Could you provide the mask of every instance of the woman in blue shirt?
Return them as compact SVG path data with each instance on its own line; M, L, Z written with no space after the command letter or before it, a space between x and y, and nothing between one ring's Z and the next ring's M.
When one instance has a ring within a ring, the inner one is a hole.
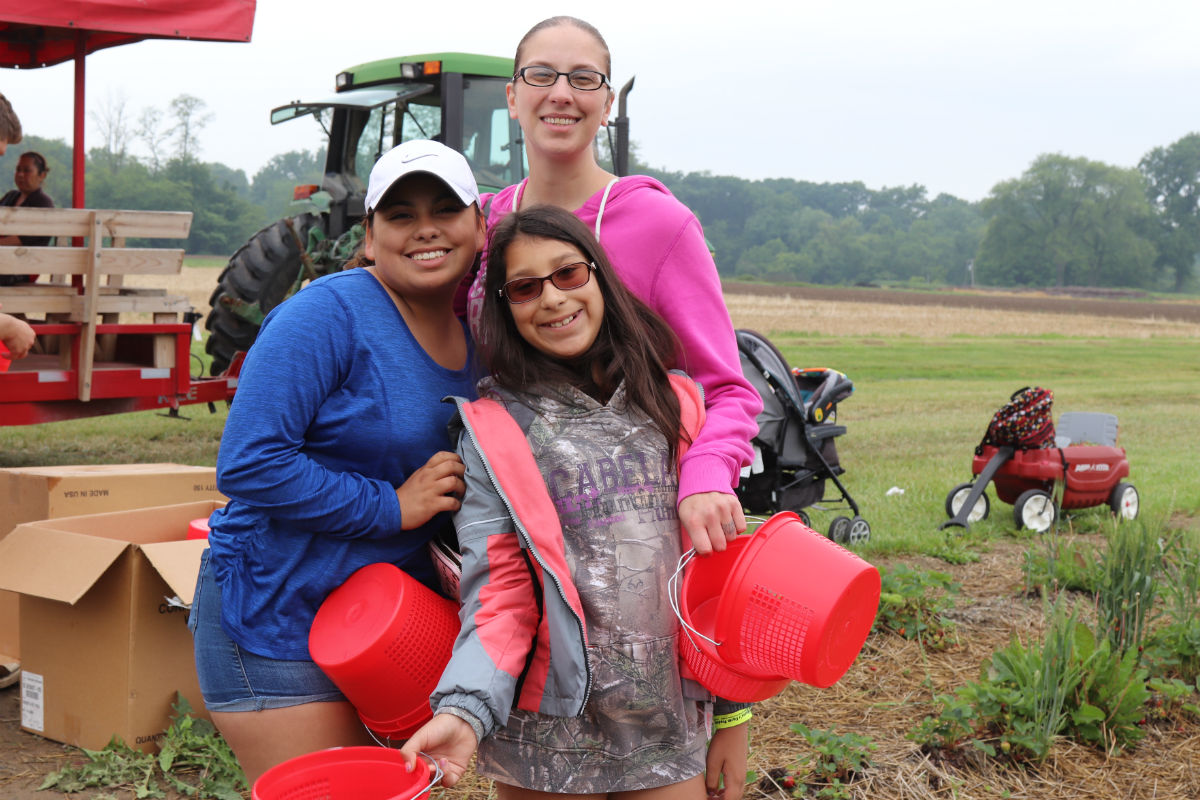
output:
M269 314L243 366L218 455L218 487L231 501L214 513L192 613L198 674L206 706L252 782L266 769L291 757L327 747L370 743L354 709L309 657L307 639L313 617L326 596L358 568L373 562L390 562L431 586L437 586L426 544L461 498L463 468L445 429L454 407L440 401L448 395L474 395L474 353L465 327L452 311L455 290L484 243L484 226L475 183L464 157L436 142L414 140L385 153L372 170L367 193L366 235L358 267L318 279Z

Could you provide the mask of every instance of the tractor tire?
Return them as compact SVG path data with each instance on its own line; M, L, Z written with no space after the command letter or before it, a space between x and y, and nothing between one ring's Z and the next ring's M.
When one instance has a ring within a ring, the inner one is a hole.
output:
M209 335L205 349L212 359L210 373L217 376L227 368L238 351L247 351L257 336L261 323L238 314L234 308L256 303L263 317L285 299L301 268L300 256L307 244L309 229L321 223L320 217L312 214L304 214L279 220L256 233L248 242L236 251L218 278L218 284L210 298L211 309L205 324Z

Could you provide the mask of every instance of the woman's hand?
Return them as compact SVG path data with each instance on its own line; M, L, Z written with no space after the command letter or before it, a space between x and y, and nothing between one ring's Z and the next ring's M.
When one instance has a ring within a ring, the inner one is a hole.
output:
M437 714L408 739L400 751L407 766L411 770L420 752L434 759L443 771L442 785L452 788L462 777L478 745L474 731L469 723L453 714Z
M446 451L436 453L421 467L411 474L408 478L396 491L401 510L402 530L409 530L420 527L442 511L457 511L461 504L461 498L465 490L464 475L464 466L457 454Z
M690 538L697 555L704 555L725 550L738 533L745 531L746 523L741 504L736 495L717 492L707 492L690 495L682 499L678 505L679 520Z
M747 771L749 721L740 725L714 731L708 750L706 763L705 782L707 797L711 800L742 800Z

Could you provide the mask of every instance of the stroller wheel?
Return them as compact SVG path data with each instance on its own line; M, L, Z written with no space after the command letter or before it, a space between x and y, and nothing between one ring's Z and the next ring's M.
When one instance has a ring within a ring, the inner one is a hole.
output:
M868 541L870 537L870 527L868 522L860 516L856 516L851 519L849 535L849 544L852 546Z
M849 544L852 525L850 518L843 516L837 516L831 521L828 532L828 538L837 543L843 545Z
M1019 497L1013 507L1014 515L1014 521L1019 529L1026 528L1038 533L1042 533L1050 529L1057 518L1057 509L1051 496L1047 492L1035 489L1024 491Z
M956 518L974 487L974 483L968 482L960 484L952 489L946 497L945 508L947 515L952 519ZM988 517L990 509L990 503L986 491L980 494L973 507L967 516L967 521L972 524Z
M795 512L804 526L811 529L812 525L810 516L804 509L797 509Z
M1139 512L1140 500L1138 492L1132 484L1119 483L1113 490L1110 496L1109 505L1114 515L1123 520L1132 520L1137 518Z

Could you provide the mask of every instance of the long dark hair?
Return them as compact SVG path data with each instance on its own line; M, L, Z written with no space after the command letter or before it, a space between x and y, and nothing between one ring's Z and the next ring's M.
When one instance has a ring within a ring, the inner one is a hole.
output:
M631 292L619 278L603 250L585 224L573 214L555 206L535 205L506 216L490 231L484 301L479 322L479 345L484 363L498 385L516 393L529 393L537 387L553 392L553 385L564 383L606 396L624 379L628 401L642 409L666 438L673 464L681 431L680 404L668 380L668 369L678 361L679 342L666 322ZM498 293L507 279L507 258L509 247L521 237L555 240L572 245L596 266L595 275L604 303L604 316L597 336L590 348L577 358L565 361L546 355L527 342L517 330L508 301Z

